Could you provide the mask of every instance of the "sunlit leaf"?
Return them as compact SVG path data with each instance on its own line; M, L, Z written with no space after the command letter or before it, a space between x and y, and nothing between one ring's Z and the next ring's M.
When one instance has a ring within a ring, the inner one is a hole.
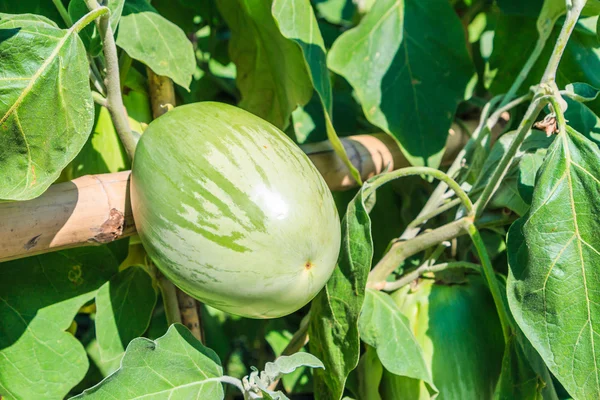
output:
M600 303L598 283L600 279L600 238L597 233L600 222L600 206L597 195L600 191L600 168L598 163L600 152L597 145L569 127L566 132L562 133L549 149L538 176L529 213L511 226L508 239L508 249L510 272L507 285L510 308L521 329L556 377L575 398L596 398L600 396L600 369L596 366L600 360L600 350L596 344L600 328L595 317L600 314Z
M274 0L272 10L281 32L285 37L295 42L300 47L309 71L312 83L322 103L327 134L329 140L336 152L344 162L357 182L361 182L360 174L350 161L342 143L338 137L331 120L333 103L331 83L326 63L326 50L316 18L309 0Z
M230 59L236 64L237 70L236 82L241 94L239 106L255 114L281 128L287 127L292 111L299 105L304 105L310 100L313 90L312 84L301 50L297 44L282 35L272 15L270 1L223 0L216 3L231 31L231 38L229 44Z
M56 180L62 170L82 148L91 130L94 110L88 78L89 68L84 47L75 30L62 30L36 16L12 16L4 14L0 16L0 57L2 64L0 71L0 188L0 199L25 200L39 196Z
M408 377L424 381L435 391L436 389L431 376L431 372L426 364L422 349L412 333L409 322L389 295L373 289L368 289L366 295L359 322L359 329L362 340L377 350L377 354L382 364L386 370L396 375Z
M328 65L332 70L346 78L354 88L369 121L395 137L409 161L414 164L436 166L440 163L447 136L457 105L463 98L467 84L474 70L466 49L465 36L460 22L447 0L437 0L424 2L416 0L382 0L377 2L357 27L342 34L335 42L328 56Z
M177 84L188 89L194 72L196 68L196 61L193 46L183 31L177 26L162 16L145 0L127 0L124 5L117 38L117 45L128 53L130 57L143 63L153 70L156 74L169 77Z
M121 400L136 399L186 399L219 400L223 399L223 388L218 378L222 376L222 368L216 354L211 350L203 346L183 325L173 324L165 335L154 341L144 338L134 339L127 348L119 369L97 385L85 391L72 399L97 399L116 398Z

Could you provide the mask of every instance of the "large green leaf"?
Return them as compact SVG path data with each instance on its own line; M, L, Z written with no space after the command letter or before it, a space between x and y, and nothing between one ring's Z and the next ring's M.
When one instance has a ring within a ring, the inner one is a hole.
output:
M368 289L360 316L359 325L360 336L363 341L377 350L377 354L385 369L396 375L409 377L426 382L432 390L436 391L429 369L426 364L422 349L412 333L409 322L389 295L372 289Z
M154 341L144 338L134 339L127 348L119 369L97 385L85 391L72 399L100 399L113 398L121 400L136 399L184 399L221 400L223 396L223 388L218 378L222 377L222 368L216 354L210 349L203 346L183 325L173 324L165 335Z
M325 370L315 370L314 375L316 399L337 400L341 398L347 376L358 365L360 349L358 326L359 315L363 304L367 279L373 256L373 246L371 232L371 221L363 197L365 189L369 188L369 183L365 183L349 206L342 222L342 246L337 267L325 287L312 302L309 330L309 346L311 353L318 357L325 366Z
M151 278L142 266L132 266L122 271L101 287L96 296L96 310L95 327L100 359L102 363L109 363L116 359L120 359L130 341L144 333L148 327L156 301L157 297Z
M229 50L231 60L237 65L237 82L242 98L238 105L281 128L287 127L292 112L297 106L306 104L310 99L313 91L312 84L301 50L297 44L282 35L272 15L270 1L228 0L218 1L219 9L231 31Z
M332 124L332 91L329 73L326 63L326 50L316 18L309 0L274 0L272 8L273 15L283 36L297 43L301 50L308 68L312 83L321 101L323 109L326 129L328 138L334 149L352 173L356 181L362 183L360 174L350 161L342 144Z
M80 36L89 52L96 57L102 50L102 43L96 24L91 24L80 32ZM122 12L125 0L105 0L102 4L110 9L110 23L113 33L116 32ZM68 12L73 21L77 20L86 14L89 10L84 0L70 0L68 7Z
M92 127L94 110L88 78L89 68L84 47L74 28L63 30L37 16L29 15L14 16L2 14L0 18L0 57L2 64L0 71L0 168L0 199L25 200L39 196L57 179L62 169L75 157L86 141Z
M599 288L600 276L600 238L597 233L600 225L600 204L596 195L600 190L600 167L598 163L600 152L597 145L569 127L550 147L537 179L530 211L526 216L514 223L509 232L508 249L510 271L507 285L510 308L523 332L544 360L552 372L575 398L598 398L600 394L600 371L597 365L600 360L600 348L595 344L598 339L600 308Z
M130 57L143 63L153 70L156 74L166 76L182 87L189 89L189 85L192 80L192 76L196 69L196 61L193 46L183 31L179 27L160 15L146 0L127 0L124 5L116 42L118 46L125 50Z
M379 0L357 27L344 33L334 43L328 57L328 63L331 69L346 78L354 88L361 103L366 116L370 121L397 139L403 152L412 164L436 166L440 163L449 129L458 103L463 99L466 87L473 71L472 64L466 49L464 33L460 21L447 0L433 0L425 2L417 0Z
M0 343L0 396L6 399L52 399L63 398L85 375L88 365L86 353L81 343L70 333L66 332L79 308L93 298L98 288L116 273L121 260L105 246L85 248L53 253L7 262L0 264Z

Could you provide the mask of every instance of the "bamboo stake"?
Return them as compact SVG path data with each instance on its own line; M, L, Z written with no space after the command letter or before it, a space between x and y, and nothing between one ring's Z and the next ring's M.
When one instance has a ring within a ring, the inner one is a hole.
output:
M41 196L30 201L0 203L0 262L62 249L102 244L132 235L136 231L129 204L128 189L129 170L117 173L85 176L69 182L53 185ZM388 169L393 170L408 166L408 162L392 139L384 134L350 136L342 139L353 164L358 168L365 180ZM326 141L302 147L333 190L344 190L356 186L349 172ZM457 125L453 125L443 163L451 161L467 139L470 134ZM469 120L468 129L473 128Z

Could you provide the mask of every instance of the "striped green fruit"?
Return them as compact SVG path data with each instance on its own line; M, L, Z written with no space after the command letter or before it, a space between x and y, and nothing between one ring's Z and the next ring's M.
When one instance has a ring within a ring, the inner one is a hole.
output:
M449 285L436 283L430 279L421 280L415 289L407 286L395 292L392 296L402 313L408 318L415 337L423 349L426 362L431 369L433 381L439 391L438 400L481 400L492 399L499 378L504 349L504 341L500 322L489 289L481 276L469 275L466 283ZM390 400L412 399L417 400L429 399L430 395L423 383L413 379L397 376L384 370L380 391L383 399Z
M274 318L292 313L306 304L322 289L335 267L340 247L340 221L331 193L321 176L309 159L285 134L269 123L241 109L221 103L205 102L178 107L152 122L142 136L136 150L131 182L131 200L136 227L146 250L159 269L176 285L189 294L211 306L233 314L255 318Z

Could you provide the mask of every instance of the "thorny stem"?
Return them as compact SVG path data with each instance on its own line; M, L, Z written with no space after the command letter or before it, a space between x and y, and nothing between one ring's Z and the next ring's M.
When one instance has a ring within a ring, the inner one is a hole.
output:
M497 279L489 256L482 238L477 228L471 223L468 227L468 232L472 240L478 254L482 266L483 274L489 286L502 326L505 342L507 343L512 334L515 330L512 321L509 316L509 312Z
M393 282L386 282L382 290L387 291L394 291L411 283L426 273L433 272L433 273L442 271L447 269L458 268L466 268L480 272L481 272L481 265L464 261L456 261L454 262L450 262L431 265L423 265L412 271L406 274L399 279Z
M68 12L64 6L61 0L52 0L59 13L67 26L67 27L71 27L73 24L72 20Z
M106 61L106 77L107 99L107 107L111 115L112 120L116 130L130 160L134 157L136 142L132 134L122 99L117 52L113 34L109 19L109 14L104 14L97 22L97 26L101 36L103 45L103 50ZM84 0L90 10L97 10L99 7L97 0Z

